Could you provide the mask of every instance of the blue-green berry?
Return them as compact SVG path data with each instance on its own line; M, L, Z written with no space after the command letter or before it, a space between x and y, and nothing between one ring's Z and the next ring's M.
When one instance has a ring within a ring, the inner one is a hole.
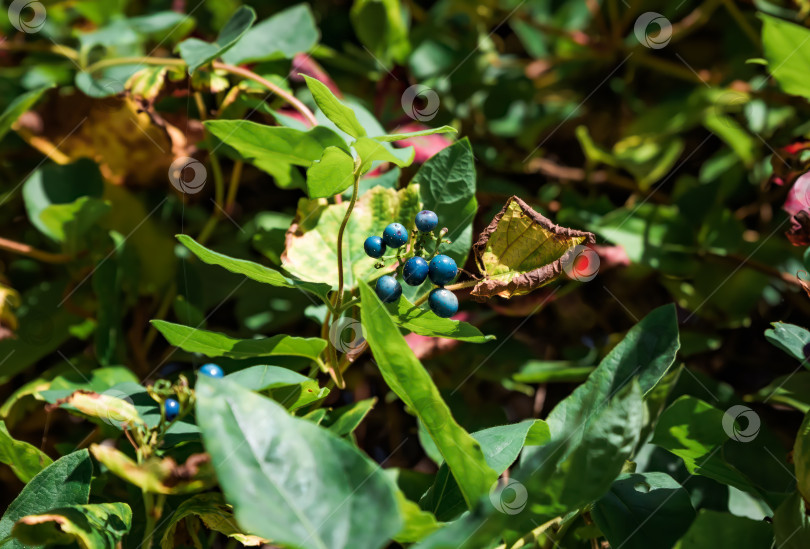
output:
M377 296L385 303L389 303L398 301L402 293L402 288L399 282L393 276L387 275L379 278L377 281L375 289Z
M222 378L224 375L223 370L217 364L209 363L204 365L199 369L199 373L206 376L213 378Z
M421 285L427 278L429 270L429 266L426 260L419 256L415 256L406 261L403 268L403 278L408 285L415 286Z
M428 210L423 210L418 213L415 218L415 223L418 230L422 232L432 232L438 225L438 217L435 212Z
M398 248L404 245L408 242L408 231L401 223L390 223L384 230L382 239L386 245L392 248Z
M369 236L364 242L364 247L365 253L369 256L373 258L379 258L384 255L386 250L386 246L381 237L377 236Z
M164 403L164 408L166 419L169 421L173 421L178 415L180 411L180 405L177 400L172 398L167 398Z
M429 305L432 311L438 316L444 318L449 318L456 314L458 310L458 300L454 293L444 288L435 288L430 293L428 299Z
M438 286L442 286L452 281L456 276L458 272L457 266L454 260L448 256L441 254L439 254L432 259L429 265L429 276L431 281Z

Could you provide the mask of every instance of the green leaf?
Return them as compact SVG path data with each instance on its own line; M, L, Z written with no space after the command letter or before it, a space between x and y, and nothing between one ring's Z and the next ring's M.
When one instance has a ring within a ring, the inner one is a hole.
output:
M732 424L738 420L732 409L730 415L698 399L683 395L661 414L652 436L651 443L666 449L682 459L690 474L699 474L762 498L773 508L783 500L787 492L794 489L795 479L775 457L784 453L777 440L768 440L767 432L759 429L759 424L753 425L753 433L748 432L751 422L738 429ZM735 440L731 437L741 435L748 437ZM752 412L743 417L750 421ZM729 424L727 417L734 421Z
M103 180L97 165L92 160L81 159L74 163L66 165L46 165L34 171L23 184L22 193L29 220L41 232L55 241L63 242L68 234L78 238L80 233L77 229L81 228L85 230L95 222L97 218L87 223L76 217L87 209L87 213L98 214L99 205L104 189ZM74 223L75 229L67 228L63 225ZM77 202L83 198L87 199L83 202ZM47 212L45 220L42 216Z
M248 30L256 19L256 12L250 6L241 6L226 23L213 43L208 43L195 38L189 38L178 44L177 49L188 65L188 74L192 73L200 67L212 61L223 54L239 40Z
M321 388L316 380L307 377L286 368L260 365L250 367L225 376L230 380L235 382L248 389L258 392L270 391L272 398L293 412L302 407L323 399L329 395L329 389L325 387Z
M420 419L438 448L460 488L469 508L484 494L488 492L498 475L487 463L480 444L467 433L455 420L432 380L409 347L380 300L367 284L360 282L362 324L365 337L386 383Z
M799 492L796 491L782 503L773 515L773 526L775 546L779 549L804 549L810 546L810 518L807 514L806 503Z
M771 404L781 404L792 407L805 414L810 410L810 372L806 371L801 371L793 374L789 374L775 378L771 383L758 391L753 395L746 396L746 400L764 402L768 402Z
M243 533L234 518L232 508L224 500L220 493L205 493L193 496L182 502L171 516L165 530L160 543L161 549L173 549L183 544L179 540L175 540L176 529L181 520L186 519L186 529L190 528L188 518L193 517L199 518L207 529L223 534L237 541L245 546L257 546L271 543L259 537Z
M810 331L795 325L781 322L772 323L773 328L765 331L765 336L768 341L792 356L804 364L807 360L807 353L810 352Z
M688 529L695 517L695 512L688 493L681 485L665 473L657 472L624 474L614 481L609 491L594 504L591 514L596 524L613 547L625 547L629 549L647 549L653 539L658 547L672 547Z
M0 140L11 130L12 126L22 114L31 109L38 102L45 92L53 88L53 86L46 86L26 92L12 100L0 116Z
M101 200L90 197L81 197L69 204L51 204L39 213L39 220L46 229L46 234L58 242L63 243L63 248L67 253L74 254L82 249L86 244L82 238L88 231L97 225L98 221L106 215L112 208L109 204Z
M483 335L477 328L466 322L440 317L428 309L419 308L402 296L398 302L386 306L393 319L399 326L416 334L431 337L440 337L475 343L483 343L496 339L493 335Z
M325 149L319 161L314 163L307 171L306 183L308 196L312 199L321 198L327 198L341 193L353 184L355 163L351 155L342 148L331 146Z
M409 151L409 155L405 158L401 158L391 153L381 141L370 138L362 137L356 140L352 145L355 150L362 161L360 171L360 173L364 173L370 170L374 162L390 162L401 168L409 166L413 161L415 153L413 147L408 147Z
M327 342L319 338L307 338L295 337L282 334L267 338L259 339L236 339L220 333L190 327L159 320L151 320L152 324L166 339L170 344L192 353L200 353L209 357L225 357L238 359L273 356L296 356L308 358L317 361L322 351L326 348Z
M15 440L10 434L6 426L5 422L0 421L0 463L10 466L15 475L24 483L27 483L43 469L53 463L51 458L34 446L26 442Z
M291 416L281 406L226 379L214 380L201 378L197 385L197 415L206 449L210 453L226 500L232 504L237 521L247 530L282 545L325 549L358 548L381 548L399 531L401 524L395 494L397 489L380 468L349 442L306 420Z
M806 69L810 64L810 30L802 26L763 13L758 11L757 16L763 21L762 34L762 44L764 53L771 74L786 93L810 98L810 78Z
M327 118L333 122L339 129L356 138L362 137L366 135L366 131L359 122L353 110L340 102L332 93L327 86L318 80L307 75L303 75L314 100L317 105Z
M517 295L524 295L555 280L565 272L574 278L570 273L583 244L595 242L595 236L591 233L570 229L556 225L533 209L520 198L512 196L501 211L481 234L474 247L476 262L484 279L473 288L472 295L480 297L498 296L508 298Z
M288 278L276 270L251 261L233 258L213 251L201 245L189 235L176 235L177 239L205 263L222 267L233 273L242 275L261 283L279 287L299 289L307 291L319 297L324 301L328 301L328 295L331 290L330 286L323 284L316 284Z
M370 50L375 58L379 58L387 65L393 60L404 63L410 50L410 43L408 37L408 27L403 5L395 0L355 0L350 11L350 19L355 32L363 45Z
M87 504L89 499L90 485L93 469L88 450L83 449L67 455L54 462L39 473L27 484L7 509L0 520L0 540L4 540L11 535L13 525L22 518L28 515L43 513L58 507ZM13 540L3 544L3 549L24 549L24 545L18 541Z
M330 128L318 126L307 131L279 126L270 126L242 120L211 120L204 123L205 127L216 137L237 152L240 157L273 176L280 187L286 188L292 185L295 177L301 177L292 167L297 166L308 167L320 159L326 147L335 146L348 151L348 147L342 138Z
M707 509L701 509L689 529L677 545L675 549L718 549L725 548L732 549L740 547L770 547L774 536L773 528L767 522L757 521L742 517Z
M527 442L542 445L550 440L550 432L545 421L529 419L515 424L498 426L472 433L472 437L480 443L487 464L499 475L512 465ZM448 521L455 518L466 510L463 497L455 480L450 474L447 465L442 463L433 484L420 501L421 507L432 512L439 521Z
M577 423L579 417L589 417L608 402L611 396L637 378L643 395L649 393L664 376L673 363L680 346L676 313L674 305L667 305L655 309L634 326L600 363L587 380L551 411L547 419L551 432L555 437L567 432L574 443L582 426ZM535 450L529 449L524 454L524 459Z
M579 364L579 361L546 361L530 360L521 367L520 371L512 376L515 381L522 383L576 382L580 382L586 379L595 369L593 366L584 366Z
M524 482L534 505L533 509L546 519L579 507L602 496L619 474L639 441L643 414L642 388L636 378L632 378L605 397L596 387L591 387L590 394L571 395L565 401L587 400L588 404L577 406L566 406L570 415L565 419L571 430L559 431L549 422L553 442L539 447L540 451L530 454L524 453L519 471L515 476ZM591 408L590 404L599 399L607 400L607 404Z
M404 524L401 530L394 536L394 540L400 543L413 543L418 541L429 535L441 527L442 523L438 522L436 518L432 513L423 510L414 502L406 498L402 491L397 491L397 499L399 504L400 512L404 520Z
M13 526L12 534L15 539L27 546L50 545L69 545L76 542L82 549L106 549L118 546L131 527L132 511L127 503L105 503L103 504L74 505L51 510L46 513L29 515L22 518Z
M423 130L412 132L396 134L389 134L370 138L380 142L391 142L436 134L453 133L457 133L456 129L447 125L436 128L430 128Z
M232 65L279 59L291 59L298 53L310 51L318 42L320 35L312 12L308 4L302 3L283 10L265 20L258 23L243 36L238 41L235 45L222 55L223 61Z
M328 204L324 201L310 201L303 198L299 203L296 219L287 235L285 252L282 257L282 267L294 276L303 280L328 284L334 289L338 283L337 258L337 236L348 207L347 200L340 204ZM417 188L412 185L398 191L375 186L359 198L347 225L343 241L343 260L345 290L356 288L359 280L369 280L380 276L394 268L376 270L374 266L377 261L365 254L363 243L368 236L381 234L388 224L395 221L401 223L409 230L414 227L414 219L420 208Z
M347 436L354 432L367 415L377 403L377 397L363 400L329 411L321 424L332 432L339 436Z
M418 184L423 208L436 212L439 219L437 231L444 227L449 230L445 238L451 241L451 244L442 244L441 252L453 258L458 265L465 264L472 243L473 231L473 221L478 210L478 204L475 196L476 186L476 172L474 158L469 141L465 138L440 151L423 164L413 178L413 182ZM405 287L403 293L409 299L413 301L432 290L432 285L426 283L417 288Z

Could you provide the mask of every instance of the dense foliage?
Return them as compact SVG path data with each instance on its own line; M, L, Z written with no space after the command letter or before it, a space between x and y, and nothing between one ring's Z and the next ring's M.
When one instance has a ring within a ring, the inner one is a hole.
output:
M295 4L230 0L12 0L0 14L0 298L0 547L75 545L88 549L257 546L307 548L804 548L810 544L810 383L810 280L810 139L810 8L806 2L644 1L315 1Z

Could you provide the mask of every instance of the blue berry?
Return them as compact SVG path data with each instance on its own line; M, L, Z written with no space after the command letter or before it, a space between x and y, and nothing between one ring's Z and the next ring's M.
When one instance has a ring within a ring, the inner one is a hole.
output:
M454 293L444 288L435 288L430 293L428 299L429 305L432 311L438 316L444 318L452 317L458 310L458 300Z
M373 258L379 258L383 256L386 250L386 246L381 237L377 236L371 236L366 239L364 243L364 247L365 253L369 256Z
M375 289L377 296L385 303L389 303L398 301L402 293L402 288L399 282L392 276L382 276L377 281Z
M423 210L416 215L415 222L417 229L422 232L431 232L438 226L438 217L435 212L428 210Z
M403 278L408 285L415 286L421 285L426 279L428 275L429 266L426 260L416 255L405 262L403 270Z
M408 232L406 228L399 223L390 223L384 230L382 239L386 245L392 248L399 248L408 242Z
M204 365L199 369L199 373L206 376L213 378L222 378L224 375L223 370L217 364L209 363Z
M442 286L452 281L456 276L458 272L457 265L453 259L443 254L439 254L432 259L429 265L429 276L431 281L438 286Z
M180 411L180 405L177 400L172 398L167 398L164 404L165 416L168 421L173 421L178 415Z

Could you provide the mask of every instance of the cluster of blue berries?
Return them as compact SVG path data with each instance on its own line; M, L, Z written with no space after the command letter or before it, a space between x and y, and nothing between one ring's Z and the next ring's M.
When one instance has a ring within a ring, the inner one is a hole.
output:
M171 422L180 414L180 404L175 398L167 398L164 403L164 409L166 420ZM199 374L212 378L222 378L224 373L220 366L212 363L209 363L202 366L199 370Z
M438 225L438 216L434 211L424 210L415 215L415 223L417 230L414 235L416 239L414 247L415 255L401 263L402 278L409 286L419 286L428 278L438 287L431 290L428 300L431 310L440 317L447 318L453 316L458 311L458 301L455 295L443 286L451 282L458 274L458 269L454 260L447 255L435 253L428 262L422 255L426 238L435 238L433 232ZM396 259L400 260L400 250L409 240L408 230L401 223L391 223L385 229L382 236L369 236L364 243L364 248L367 255L375 259L383 258L387 248L398 249ZM385 303L397 302L402 294L402 288L395 276L387 275L379 278L375 288L377 296ZM377 267L382 267L385 263L378 263Z

